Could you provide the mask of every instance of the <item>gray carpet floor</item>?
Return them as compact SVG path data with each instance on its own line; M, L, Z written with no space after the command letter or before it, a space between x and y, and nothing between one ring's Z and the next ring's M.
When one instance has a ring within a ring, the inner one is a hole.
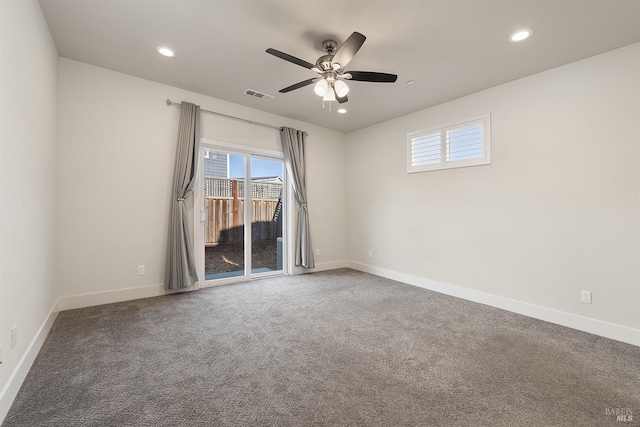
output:
M205 289L200 291L61 312L2 426L450 426L601 426L640 425L640 348L359 272L345 269L300 276L271 278L244 284ZM607 412L614 408L632 410L633 422L621 422Z

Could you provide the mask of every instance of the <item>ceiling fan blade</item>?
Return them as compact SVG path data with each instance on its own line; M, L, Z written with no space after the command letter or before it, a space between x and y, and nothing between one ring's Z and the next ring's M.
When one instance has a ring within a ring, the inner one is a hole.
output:
M285 53L271 48L268 48L266 52L284 60L290 62L308 69L312 69L315 65L308 62Z
M397 79L397 75L385 73L364 71L350 71L344 74L345 78L354 81L378 82L385 83L394 83ZM351 74L350 78L346 77Z
M332 62L340 64L340 69L344 69L361 47L366 39L366 37L360 33L354 31L351 36L341 45L335 53Z
M280 90L279 92L281 93L285 93L304 87L313 83L320 79L318 78L312 78L300 82Z

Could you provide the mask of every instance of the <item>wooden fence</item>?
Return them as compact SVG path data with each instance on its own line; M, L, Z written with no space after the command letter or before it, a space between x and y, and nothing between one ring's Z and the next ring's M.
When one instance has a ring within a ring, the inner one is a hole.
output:
M208 219L206 223L205 236L205 245L211 245L225 243L242 243L244 239L244 225L245 203L243 199L215 198L206 198L206 206ZM278 200L262 200L251 200L251 213L252 241L261 241L274 240L282 235L282 223L281 216L274 217L279 204Z
M233 197L234 190L240 199L244 198L244 180L236 179L231 179L215 177L205 177L205 191L206 197ZM267 182L251 180L251 199L269 199L278 200L282 195L282 182Z
M239 244L244 242L244 216L245 212L244 189L244 180L231 179L214 177L205 177L205 196L207 215L208 219L206 223L205 236L205 245L213 245L227 243ZM282 216L280 215L282 195L282 183L275 182L251 181L251 220L252 242L274 240L282 235Z

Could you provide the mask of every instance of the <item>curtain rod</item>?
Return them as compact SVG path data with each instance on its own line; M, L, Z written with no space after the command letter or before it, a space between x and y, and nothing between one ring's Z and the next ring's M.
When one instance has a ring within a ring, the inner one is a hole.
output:
M283 128L259 122L252 121L245 119L237 117L216 112L207 110L201 108L200 111L229 118L241 121L251 124L267 127L278 130L280 130ZM182 103L176 103L167 98L166 103L168 105L174 105L180 107Z

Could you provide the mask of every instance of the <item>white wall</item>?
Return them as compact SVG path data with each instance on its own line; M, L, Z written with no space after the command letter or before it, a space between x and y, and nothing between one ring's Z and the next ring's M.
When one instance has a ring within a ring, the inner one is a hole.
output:
M57 53L37 1L33 0L2 0L0 4L0 228L0 344L2 348L2 362L0 369L0 422L4 416L5 405L12 397L5 399L10 377L16 374L19 361L25 355L30 344L54 307L57 300L56 278L57 274L56 248L57 244L58 174L57 161ZM18 326L18 341L15 348L11 349L11 327Z
M640 218L640 43L516 81L349 134L348 138L349 258L356 263L463 288L636 329L640 328L639 222ZM490 112L492 121L492 165L410 174L405 173L406 133ZM593 291L593 304L581 304L578 297L581 289ZM374 258L367 258L367 250L373 250ZM417 82L414 90L423 90Z
M179 89L67 59L61 57L59 72L60 111L60 297L70 296L163 284L170 193L180 110L165 104L165 100L194 102L203 108L277 126L289 126L309 132L307 160L310 215L314 246L321 249L320 264L346 260L346 219L343 214L346 198L345 135L315 126ZM201 134L203 138L280 151L279 133L275 130L203 113ZM146 275L137 277L137 264L146 264Z

